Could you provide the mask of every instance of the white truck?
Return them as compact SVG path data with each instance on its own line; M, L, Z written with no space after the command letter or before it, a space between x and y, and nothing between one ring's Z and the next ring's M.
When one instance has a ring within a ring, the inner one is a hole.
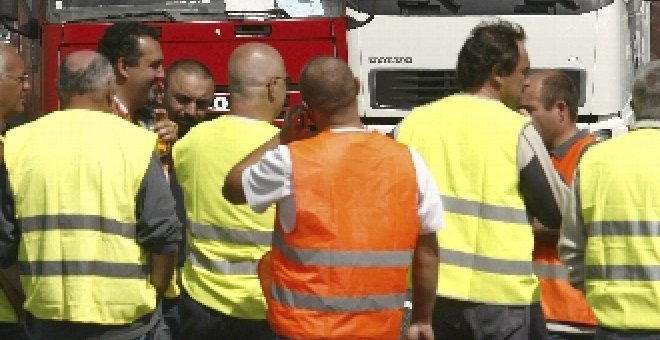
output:
M473 0L348 0L349 14L356 18L348 35L349 63L355 73L363 82L359 103L360 113L365 123L385 132L401 120L412 108L458 91L455 73L456 60L459 50L472 28L481 21L494 16L521 24L527 34L526 46L529 53L532 69L563 69L573 80L580 91L578 123L605 138L625 132L631 121L630 99L632 79L638 66L650 60L650 2L641 0L500 0L495 1Z

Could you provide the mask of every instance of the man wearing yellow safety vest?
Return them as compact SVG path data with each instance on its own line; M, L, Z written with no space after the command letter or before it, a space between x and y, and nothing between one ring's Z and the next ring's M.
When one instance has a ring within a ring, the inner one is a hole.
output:
M0 130L4 131L6 127L6 119L19 114L24 111L24 103L26 95L30 88L30 83L25 72L25 65L15 48L9 45L0 44ZM18 322L17 313L22 314L22 298L19 281L11 282L11 277L15 277L16 265L12 266L6 269L0 269L0 339L13 339L20 340L27 339L22 327Z
M542 339L547 336L539 305L539 284L532 267L533 234L530 222L532 215L546 225L558 225L561 220L559 203L566 190L554 170L541 139L529 120L516 112L529 62L528 55L524 45L525 33L518 24L497 20L492 22L483 22L473 29L458 55L457 73L462 92L414 109L401 123L397 132L397 139L417 150L428 165L442 195L446 213L446 226L438 232L439 264L438 298L433 316L433 326L436 339Z
M70 54L61 62L57 88L64 110L54 112L9 131L4 144L5 167L0 173L9 181L3 193L0 226L0 262L3 266L17 262L25 298L25 328L31 339L70 340L98 338L111 339L161 339L157 332L162 324L157 300L164 294L172 275L181 234L181 225L175 215L174 202L156 154L156 135L111 114L114 79L111 64L103 57L94 51L78 51Z
M574 179L573 195L567 207L564 223L561 228L558 249L561 260L568 267L570 283L585 292L586 298L597 320L596 339L660 339L660 247L660 176L660 158L655 154L660 146L660 61L655 61L638 71L632 90L632 104L635 119L630 132L592 146L581 157Z
M521 99L521 108L531 117L535 127L539 132L549 152L554 166L566 184L571 185L574 172L579 158L586 148L596 142L596 137L586 130L579 130L576 124L579 94L573 83L566 73L556 70L541 70L527 77ZM593 339L596 324L595 319L582 293L570 285L566 269L558 259L557 244L559 233L559 226L544 226L537 222L532 225L536 237L533 256L535 273L539 276L541 291L541 304L551 340L584 340Z
M429 340L433 338L431 323L437 276L437 245L435 233L442 225L442 204L430 173L417 153L379 133L366 130L359 119L356 97L360 85L344 61L332 57L316 57L305 65L300 77L301 95L304 101L301 109L290 112L282 133L249 155L230 171L222 193L233 202L246 202L257 212L276 202L278 213L272 251L259 262L259 274L268 304L268 321L279 339L399 339L406 291L406 274L412 264L413 304L411 323L405 339ZM320 131L313 137L280 145L290 140L288 132L305 131L309 119Z
M283 108L287 87L287 76L283 60L278 52L267 44L249 43L240 46L233 51L228 62L229 91L231 96L230 113L193 127L173 148L173 158L176 175L183 191L188 223L188 255L182 270L181 339L193 340L198 339L272 339L273 334L265 319L265 302L256 273L257 261L270 247L275 216L274 206L257 215L246 205L234 205L224 199L219 191L229 170L246 155L277 134L278 129L270 123Z

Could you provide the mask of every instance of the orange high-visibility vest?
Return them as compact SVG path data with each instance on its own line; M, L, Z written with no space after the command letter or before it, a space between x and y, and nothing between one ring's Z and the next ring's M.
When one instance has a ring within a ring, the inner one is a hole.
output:
M596 326L596 320L582 292L571 286L567 279L567 271L558 258L556 242L551 244L536 240L533 257L535 271L540 280L541 302L544 318L548 321L562 322L590 326ZM563 157L559 158L553 154L551 158L554 166L566 184L571 185L576 166L584 147L597 141L595 136L587 133L575 141Z
M398 339L406 290L406 275L419 231L416 175L409 148L375 132L329 132L325 131L313 138L290 144L292 167L292 185L295 198L296 222L292 233L285 233L278 224L274 233L272 250L259 265L260 276L265 287L268 306L267 316L271 326L277 334L294 339Z

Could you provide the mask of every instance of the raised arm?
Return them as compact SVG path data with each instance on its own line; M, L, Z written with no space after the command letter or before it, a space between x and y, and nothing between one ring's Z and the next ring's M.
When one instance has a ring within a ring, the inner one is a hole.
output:
M258 148L249 154L232 168L225 179L225 182L222 188L222 194L228 201L234 204L241 204L246 203L246 198L242 183L242 175L244 170L250 166L257 163L266 152L275 148L280 144L280 135L278 134Z

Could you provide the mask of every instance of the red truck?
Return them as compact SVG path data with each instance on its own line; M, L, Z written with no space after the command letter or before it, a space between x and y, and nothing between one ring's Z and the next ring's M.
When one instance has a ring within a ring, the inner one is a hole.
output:
M212 111L217 114L227 111L227 76L226 71L228 56L235 47L245 42L256 41L267 43L276 48L283 56L291 82L288 94L288 102L292 105L299 101L298 78L303 64L316 55L332 55L347 60L346 23L343 0L218 1L214 0L2 0L0 7L0 23L11 32L11 43L21 46L21 53L25 58L33 89L26 111L28 120L59 108L54 84L59 63L68 53L81 49L96 49L96 44L108 26L117 21L141 21L160 30L165 67L175 60L186 58L199 60L211 69L216 83Z

